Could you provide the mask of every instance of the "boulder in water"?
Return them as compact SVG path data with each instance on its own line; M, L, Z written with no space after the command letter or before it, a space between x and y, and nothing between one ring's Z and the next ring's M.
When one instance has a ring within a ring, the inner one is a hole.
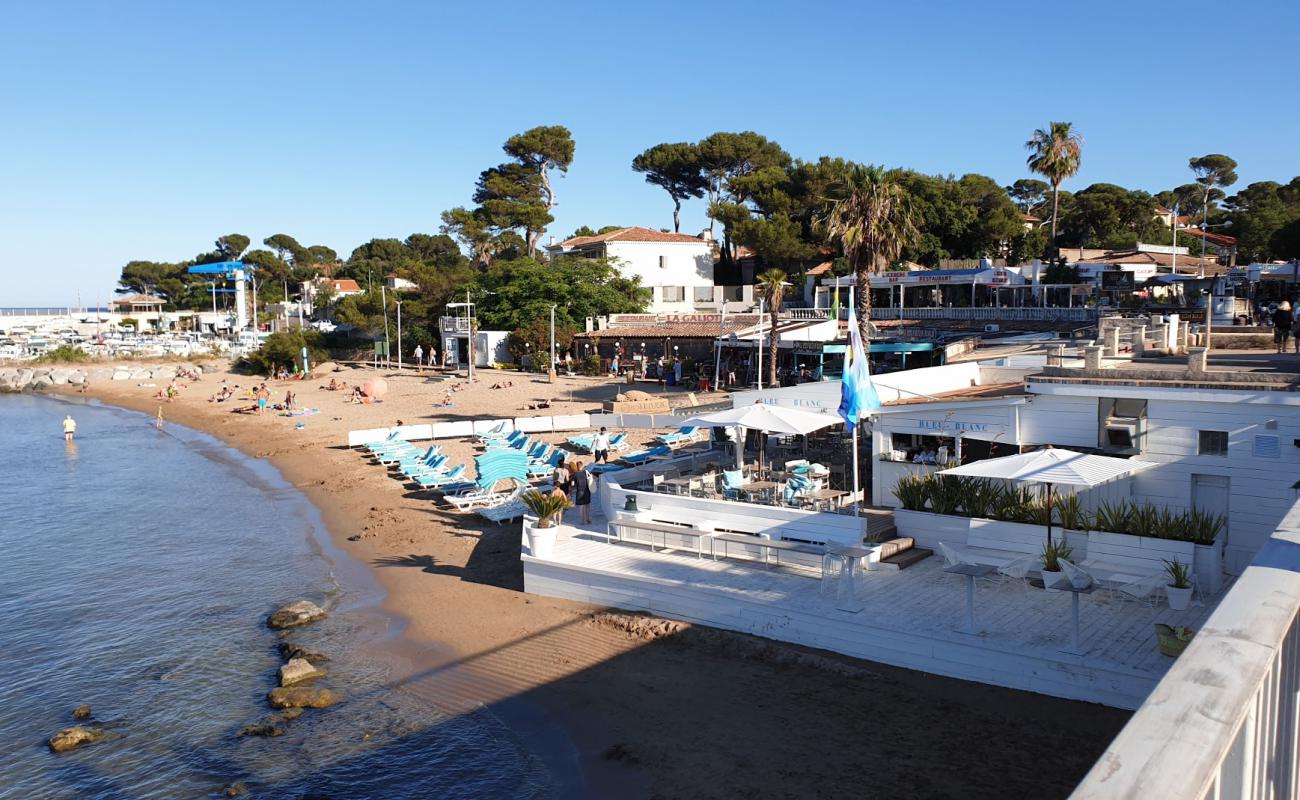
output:
M279 668L279 681L282 688L326 676L326 672L316 667L307 660L302 658L293 658Z
M90 718L92 714L91 706L86 703L75 708L73 712L73 717L78 720L85 720Z
M111 376L111 380L116 381L123 381L131 379L132 374L129 370L123 369L118 369L113 372Z
M327 614L324 610L310 601L302 600L289 604L274 612L269 616L267 622L268 626L274 629L284 629L309 624L324 618Z
M279 652L281 657L287 661L293 659L303 659L315 663L323 662L329 660L328 656L291 641L284 641L279 644Z
M285 731L283 728L273 722L266 722L244 726L239 730L239 736L276 737L283 735Z
M248 793L248 789L246 785L239 782L235 782L226 787L223 792L226 797L236 797L244 795Z
M294 686L274 688L268 692L268 701L272 707L279 709L292 708L327 708L337 703L340 698L336 693L328 689L324 688Z
M103 731L82 726L74 726L59 731L51 737L48 743L51 750L55 752L66 752L77 748L83 745L97 741L103 737Z

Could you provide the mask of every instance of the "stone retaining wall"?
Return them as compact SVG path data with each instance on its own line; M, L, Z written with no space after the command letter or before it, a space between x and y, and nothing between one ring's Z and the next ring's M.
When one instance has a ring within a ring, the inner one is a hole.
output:
M110 381L170 381L176 378L180 370L188 369L203 373L201 365L186 363L182 364L136 364L64 366L42 366L0 368L0 392L11 392L38 391L61 385L81 385L88 381L95 383Z

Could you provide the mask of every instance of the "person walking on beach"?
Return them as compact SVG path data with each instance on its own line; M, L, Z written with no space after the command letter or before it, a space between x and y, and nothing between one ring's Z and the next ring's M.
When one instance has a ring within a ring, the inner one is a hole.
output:
M583 462L577 462L577 468L571 479L574 485L574 503L579 509L579 524L584 525L591 523L591 512L590 508L592 496L591 491L591 476L586 470Z
M610 445L610 438L606 427L602 426L597 434L593 437L592 448L594 458L594 462L601 462L608 463L608 453Z
M424 352L422 346L418 342L414 350L414 361L420 374L422 374L423 368L423 360Z
M257 412L259 416L263 415L270 396L270 392L263 383L256 391L255 395L257 402Z
M73 441L76 432L77 424L71 415L67 415L62 423L65 442L69 442Z

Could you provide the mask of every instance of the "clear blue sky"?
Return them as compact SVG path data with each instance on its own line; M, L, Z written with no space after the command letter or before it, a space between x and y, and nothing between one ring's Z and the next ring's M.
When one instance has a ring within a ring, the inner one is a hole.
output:
M1187 157L1221 151L1239 160L1241 183L1300 174L1299 3L1291 2L891 3L672 3L480 2L468 3L111 3L6 3L0 59L0 306L71 303L109 297L120 267L129 259L180 260L204 251L219 234L241 232L259 240L279 231L347 253L370 238L436 231L441 210L468 202L477 173L501 160L500 144L510 135L538 124L566 124L577 142L575 165L557 187L556 236L586 224L671 225L669 199L628 168L633 155L660 141L694 140L718 130L757 130L805 160L826 154L937 173L981 172L1005 184L1025 176L1023 140L1051 119L1071 120L1086 139L1082 170L1067 189L1104 181L1155 191L1187 182ZM684 211L683 230L704 227L703 204L695 201Z

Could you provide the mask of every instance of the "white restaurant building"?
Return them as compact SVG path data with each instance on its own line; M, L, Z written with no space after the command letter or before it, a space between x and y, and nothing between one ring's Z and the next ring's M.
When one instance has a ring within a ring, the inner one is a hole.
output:
M731 304L730 311L741 311L754 303L753 286L723 286L715 284L714 264L715 260L714 244L709 238L651 230L643 227L627 227L592 236L575 237L547 246L550 255L572 255L613 258L625 276L639 278L642 286L650 290L652 296L647 313L666 313L717 312L726 302Z

